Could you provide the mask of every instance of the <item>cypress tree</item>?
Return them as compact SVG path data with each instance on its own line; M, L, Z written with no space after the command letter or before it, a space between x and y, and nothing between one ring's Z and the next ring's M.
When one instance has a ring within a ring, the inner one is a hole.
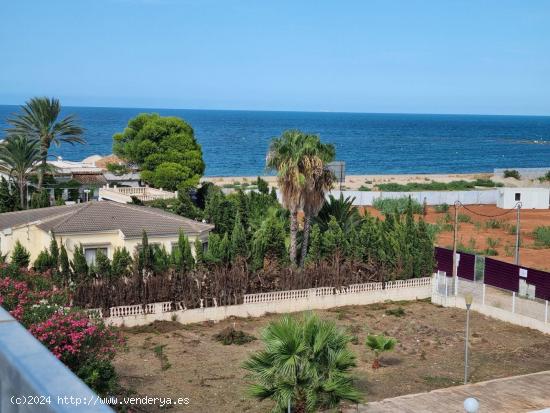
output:
M68 285L71 279L71 273L69 260L68 255L63 243L61 243L60 251L59 255L60 275L63 285Z
M14 192L10 187L9 182L2 175L0 183L0 213L6 212L10 212L16 210L16 201L14 196Z
M195 257L195 261L197 266L203 264L204 262L204 258L203 245L200 239L197 237L195 240L194 245Z
M193 257L191 248L188 237L185 234L183 230L180 230L178 240L178 246L176 256L176 264L180 269L184 271L188 271L194 268L195 261Z
M227 233L225 233L220 243L220 251L221 255L220 257L222 262L227 263L231 261L231 242Z
M59 265L59 248L53 232L51 236L50 247L51 265L53 270L57 272Z
M15 245L11 256L11 260L12 264L18 268L28 268L30 261L30 254L28 250L17 240Z
M150 245L149 245L147 233L144 229L142 235L142 240L140 250L138 256L138 268L140 272L152 270L153 264L153 251Z
M315 262L320 260L322 256L322 236L319 225L314 224L311 230L308 254L306 258L308 262Z
M80 282L86 280L88 277L89 268L83 250L82 245L78 245L75 249L73 256L73 261L72 259L71 265L74 276L76 282Z
M276 201L278 200L277 197L277 195L275 187L272 187L270 193L271 198Z
M47 249L45 249L39 253L36 259L33 264L33 268L39 273L43 273L51 269L52 269L52 258Z
M237 213L235 220L235 222L231 236L231 259L233 260L237 258L237 257L248 258L248 245L246 233L243 225L241 219L240 213Z
M111 278L111 274L112 268L110 259L102 252L98 249L96 256L94 268L96 273L97 278L108 280L112 279Z
M205 261L212 263L219 263L222 259L222 253L220 249L221 239L219 234L214 233L210 233L208 240L208 249L204 257Z
M341 253L345 251L347 242L345 235L338 223L335 217L332 216L329 222L327 231L323 235L323 248L324 254L329 256L337 253Z
M111 266L111 279L115 280L123 277L129 276L130 272L129 268L132 262L131 255L125 247L119 248L118 246L113 253L113 258Z

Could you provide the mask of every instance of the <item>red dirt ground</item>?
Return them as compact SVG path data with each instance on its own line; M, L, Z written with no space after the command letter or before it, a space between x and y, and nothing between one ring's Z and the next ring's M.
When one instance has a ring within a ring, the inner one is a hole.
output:
M468 205L469 211L461 206L458 213L470 216L472 223L460 222L459 227L458 241L467 247L480 251L487 248L487 238L491 238L497 241L498 245L494 248L499 254L493 258L500 260L514 263L514 257L515 235L509 230L516 225L516 214L515 210L501 216L495 217L502 224L498 229L486 228L485 223L491 219L477 214L496 216L502 214L507 211L492 205ZM520 249L520 264L533 268L550 271L550 248L544 248L536 246L532 233L537 226L550 226L550 210L521 210L520 230L522 245ZM453 239L453 230L444 230L439 233L437 240L437 245L443 247L452 247ZM430 206L425 220L432 224L445 222L445 213L438 213ZM379 211L371 207L367 207L368 211L375 216L382 216ZM454 207L450 206L449 211L450 217L454 220Z

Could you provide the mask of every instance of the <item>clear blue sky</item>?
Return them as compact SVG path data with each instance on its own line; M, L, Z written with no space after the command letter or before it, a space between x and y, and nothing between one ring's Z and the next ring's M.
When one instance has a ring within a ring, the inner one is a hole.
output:
M439 113L537 114L550 115L550 0L401 1L331 0L2 0L0 31L0 104L19 104L33 95L56 95L64 105L180 108Z

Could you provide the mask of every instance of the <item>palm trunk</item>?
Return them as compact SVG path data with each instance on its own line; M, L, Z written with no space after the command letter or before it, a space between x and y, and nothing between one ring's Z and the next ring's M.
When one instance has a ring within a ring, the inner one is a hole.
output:
M290 216L290 252L289 250L291 265L297 265L297 239L298 225L298 221L297 217L298 213L296 210L292 210Z
M25 182L21 177L18 183L20 194L20 205L22 210L26 209L25 208L25 200L26 202L25 195Z
M302 244L300 260L300 265L302 268L305 264L305 261L308 249L310 229L311 229L311 219L309 215L310 214L305 214L304 217L304 226L303 231Z
M48 148L43 146L42 145L40 153L41 159L41 165L39 169L38 176L38 190L41 190L42 188L43 183L44 179L44 175L47 167L47 162Z

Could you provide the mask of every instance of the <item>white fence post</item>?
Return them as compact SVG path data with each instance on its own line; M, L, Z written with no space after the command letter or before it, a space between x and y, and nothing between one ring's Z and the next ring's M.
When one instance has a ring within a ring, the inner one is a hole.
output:
M512 299L512 313L515 313L515 302L516 294L517 293L513 292Z
M457 296L458 294L458 282L459 284L458 276L456 276L454 280L455 282L454 295Z
M486 290L486 286L487 285L483 284L482 293L482 304L485 305L485 300Z
M449 277L445 276L445 297L449 296L448 295L448 282L447 278Z

